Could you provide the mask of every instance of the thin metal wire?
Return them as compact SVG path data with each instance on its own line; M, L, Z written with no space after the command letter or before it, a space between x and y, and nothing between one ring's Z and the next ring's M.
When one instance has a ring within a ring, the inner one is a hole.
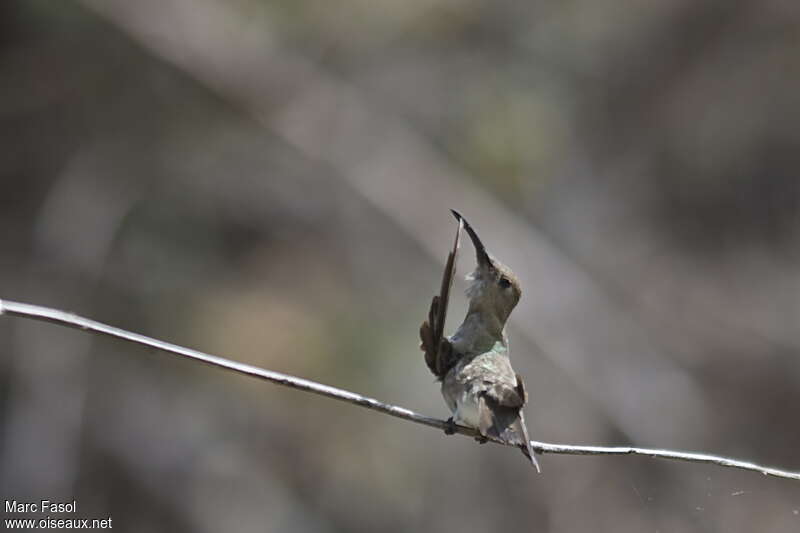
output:
M38 320L108 336L151 347L197 361L285 386L357 405L396 417L443 430L451 426L445 421L419 414L405 408L389 404L352 392L289 375L264 369L166 342L108 325L67 312L41 306L4 300L0 300L0 314ZM636 455L656 458L708 464L758 472L765 475L800 481L800 472L792 472L756 464L751 462L702 453L632 447L608 447L558 444L536 441L530 441L537 453L548 454L604 456L609 455ZM477 435L474 429L457 425L453 428L458 433L473 437ZM504 444L496 439L488 439L499 444Z

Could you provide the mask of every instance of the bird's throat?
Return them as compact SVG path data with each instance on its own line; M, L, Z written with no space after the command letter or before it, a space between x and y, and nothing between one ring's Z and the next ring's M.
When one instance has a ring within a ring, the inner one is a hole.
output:
M493 349L496 344L506 345L504 330L504 323L495 315L487 313L483 310L471 308L463 322L451 339L456 351L465 355L484 353Z

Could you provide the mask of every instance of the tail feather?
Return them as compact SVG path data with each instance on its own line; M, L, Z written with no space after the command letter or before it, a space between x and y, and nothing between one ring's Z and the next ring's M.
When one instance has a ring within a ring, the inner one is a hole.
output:
M522 452L530 461L537 471L537 473L541 473L541 468L535 456L535 451L532 446L531 442L524 419L524 415L521 409L519 412L519 418L517 424L524 440L524 444L520 446Z

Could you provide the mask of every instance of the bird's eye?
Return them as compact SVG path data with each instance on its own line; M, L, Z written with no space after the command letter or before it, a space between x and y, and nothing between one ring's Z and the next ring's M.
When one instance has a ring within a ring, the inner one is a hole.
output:
M504 289L510 288L511 284L511 283L507 278L503 277L499 280L499 286Z

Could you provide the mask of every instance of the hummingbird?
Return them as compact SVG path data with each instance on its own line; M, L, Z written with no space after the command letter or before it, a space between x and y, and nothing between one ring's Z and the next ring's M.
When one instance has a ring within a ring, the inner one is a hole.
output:
M478 442L485 442L489 436L518 447L537 470L541 472L529 439L522 409L528 400L522 377L514 371L510 363L508 338L505 332L505 324L521 296L519 280L510 269L488 253L474 229L459 212L451 210L459 224L452 251L448 255L439 295L433 297L427 320L421 325L420 336L427 366L441 384L441 391L445 401L452 414L445 433L452 434L454 424L461 424L475 429L479 432ZM445 338L444 330L450 292L455 274L457 257L462 229L466 230L476 251L477 267L467 276L468 286L466 293L469 303L466 316L453 335Z

